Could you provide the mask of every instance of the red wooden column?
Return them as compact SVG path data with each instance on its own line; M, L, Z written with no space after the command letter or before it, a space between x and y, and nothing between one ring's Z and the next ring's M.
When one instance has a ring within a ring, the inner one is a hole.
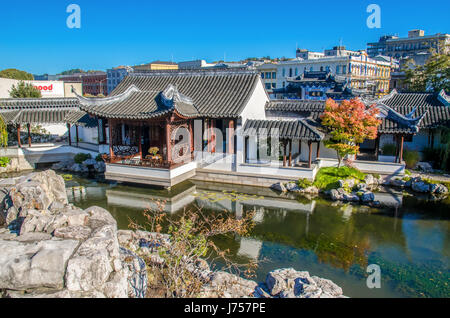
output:
M170 124L168 119L166 122L165 132L166 130L166 138L167 156L167 161L169 164L172 160L171 151L171 141L170 128Z
M68 142L70 147L71 145L71 134L70 127L71 129L70 124L67 124L68 132Z
M228 154L234 154L234 120L229 120L228 125L228 148L227 150Z
M321 141L317 142L317 146L316 159L320 157L320 142Z
M112 119L108 119L109 123L108 122L109 130L109 146L110 160L111 158L111 161L114 156L113 149L112 141L113 143L113 138L112 134L113 128L113 121Z
M21 130L21 126L20 123L17 127L17 133L18 143L18 147L20 148L22 147L20 135Z
M312 162L312 142L310 141L308 141L309 151L309 157L308 164L308 168L311 168Z
M31 128L30 123L27 124L28 140L28 144L31 149Z
M212 118L210 127L211 141L211 152L214 153L216 152L216 137L214 128L216 127L216 123L214 119L213 120Z
M400 140L400 148L399 159L399 163L402 163L403 159L403 155L404 139L404 135L401 135Z
M287 143L285 139L283 142L284 147L283 158L283 167L287 167L286 166L287 157L286 159L287 154Z
M194 121L192 120L190 120L188 125L190 138L190 146L191 158L193 159L195 145L194 147L194 140L193 125Z

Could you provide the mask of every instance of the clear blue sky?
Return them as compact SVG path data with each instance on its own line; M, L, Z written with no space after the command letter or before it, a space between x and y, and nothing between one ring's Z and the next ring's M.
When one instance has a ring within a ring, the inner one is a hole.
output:
M304 0L250 0L206 1L186 0L182 1L126 0L23 0L19 1L0 1L0 68L19 68L35 74L48 73L52 74L73 68L92 69L105 69L120 65L132 65L158 60L171 60L178 61L202 58L208 61L221 60L226 53L226 60L237 60L252 56L295 57L295 46L320 51L338 44L340 40L350 49L365 49L367 42L377 41L380 35L395 33L405 37L409 29L422 28L427 34L450 33L450 1L446 0L395 0L348 0L342 1L322 0L318 1ZM382 29L368 29L366 25L366 7L371 3L377 3L381 8ZM81 29L69 29L66 25L66 7L73 2L81 6Z

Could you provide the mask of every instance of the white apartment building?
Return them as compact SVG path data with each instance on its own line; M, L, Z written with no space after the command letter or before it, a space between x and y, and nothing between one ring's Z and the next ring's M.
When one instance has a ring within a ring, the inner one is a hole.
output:
M358 55L336 56L310 59L306 60L298 58L276 64L277 71L276 78L276 88L282 88L286 87L288 78L296 77L305 72L314 71L327 71L336 76L344 78L350 83L352 88L364 89L368 88L378 96L382 96L388 93L391 67L391 63L386 61L378 60L370 58L365 54ZM263 72L260 66L259 70Z

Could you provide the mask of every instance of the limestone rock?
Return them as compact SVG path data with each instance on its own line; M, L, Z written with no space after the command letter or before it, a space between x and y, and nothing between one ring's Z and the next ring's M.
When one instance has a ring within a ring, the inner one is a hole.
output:
M430 193L435 194L443 194L448 193L449 189L448 191L447 187L441 184L430 184Z
M321 288L323 292L324 293L328 296L335 296L333 297L342 296L343 292L342 288L337 285L330 280L322 278L315 276L310 277L316 282L317 286ZM320 298L324 298L326 297L322 297Z
M227 298L236 298L251 297L255 291L257 283L226 272L219 271L212 274L212 276L209 282L203 286L199 297L206 298L216 297Z
M273 189L280 192L287 192L287 190L285 186L280 182L276 183L271 186L271 189Z
M64 285L64 276L66 263L78 245L78 241L72 240L67 240L54 239L34 242L0 241L0 271L0 288L6 289L21 290L43 287L58 289L62 289Z
M417 182L412 182L412 183L411 187L413 191L421 193L429 193L430 191L430 184L427 183L423 181L419 181Z
M108 211L100 207L94 206L84 210L88 215L88 223L87 225L93 229L104 226L105 225L113 225L116 229L117 227L117 223L116 221Z
M69 239L73 239L83 241L90 237L91 231L89 227L81 225L74 225L76 226L71 226L59 228L54 231L54 236L60 238Z
M418 162L416 165L416 169L422 170L423 171L427 173L429 173L433 171L432 165L430 163L426 162Z
M364 203L374 202L373 201L375 200L375 196L373 192L368 191L364 193L363 193L361 197L361 201Z

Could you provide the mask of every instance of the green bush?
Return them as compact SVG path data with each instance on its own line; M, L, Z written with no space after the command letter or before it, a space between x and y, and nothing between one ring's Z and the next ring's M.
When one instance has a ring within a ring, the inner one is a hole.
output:
M328 190L335 189L339 187L339 180L343 180L352 178L358 181L364 181L365 174L355 168L345 166L339 168L335 167L331 167L321 168L318 172L315 180L314 185L320 189Z
M6 167L10 162L11 161L9 157L0 157L0 167Z
M409 176L412 174L410 170L406 169L405 170L405 174Z
M105 155L103 154L98 154L95 159L97 162L103 161L102 155Z
M389 156L395 156L396 154L396 148L395 144L384 144L382 148L382 155Z
M448 171L450 171L450 157L445 155L447 151L445 147L435 148L428 147L423 150L423 161L431 163L434 169L440 169Z
M297 183L297 184L300 188L305 189L312 186L313 184L313 182L308 179L302 178L304 179L299 179Z
M85 160L90 159L92 158L91 154L87 153L79 153L75 155L74 159L75 163L76 163L80 164L84 162Z
M419 161L420 160L420 156L418 151L413 151L405 149L403 152L403 160L405 161L406 165L406 167L411 169L414 168Z

